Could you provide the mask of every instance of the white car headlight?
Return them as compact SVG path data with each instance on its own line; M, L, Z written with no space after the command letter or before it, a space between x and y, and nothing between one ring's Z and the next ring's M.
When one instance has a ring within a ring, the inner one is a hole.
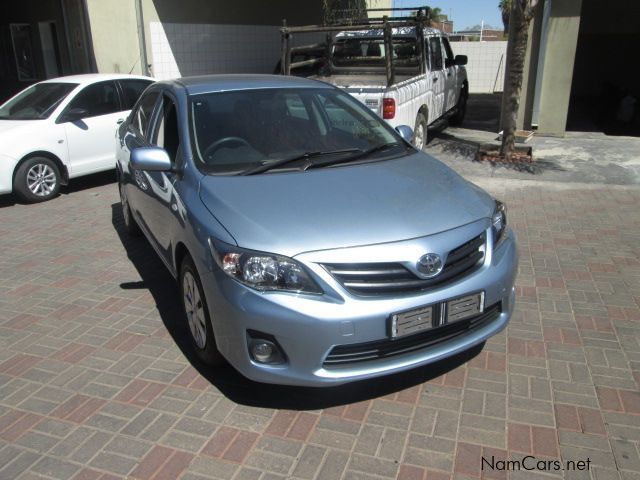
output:
M507 209L505 204L497 200L495 200L496 205L492 217L492 225L494 244L494 248L495 248L502 243L506 236L507 220Z
M311 278L302 265L293 259L280 255L244 249L210 238L209 243L213 257L220 268L229 276L252 288L262 291L283 291L299 293L310 293L319 294L323 292L315 281Z

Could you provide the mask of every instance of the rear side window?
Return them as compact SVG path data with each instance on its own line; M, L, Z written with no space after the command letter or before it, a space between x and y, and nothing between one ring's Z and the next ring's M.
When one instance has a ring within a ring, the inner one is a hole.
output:
M143 97L134 114L132 121L133 126L144 138L148 138L148 131L154 107L158 98L159 92L150 92Z
M85 118L109 114L121 111L116 85L114 81L107 81L90 85L81 90L71 102L67 108L69 110L78 108L86 110L88 113L83 117Z
M442 51L439 37L430 37L428 41L429 41L429 51L431 70L440 70L443 68L443 64Z
M139 79L133 79L129 80L118 80L122 88L123 98L123 110L131 110L142 93L152 82L150 81Z

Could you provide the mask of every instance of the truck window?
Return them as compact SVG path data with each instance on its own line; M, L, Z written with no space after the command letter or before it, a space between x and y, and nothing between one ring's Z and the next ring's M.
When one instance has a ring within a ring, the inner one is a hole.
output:
M451 48L450 44L447 38L446 37L442 37L442 42L445 50L446 56L447 64L449 64L449 62L453 62L454 58L453 52Z
M332 49L332 60L335 67L375 67L384 68L385 64L385 46L382 38L349 38L347 39L338 39ZM418 67L419 63L416 38L394 38L392 43L393 49L393 55L395 66L400 67Z
M443 67L443 62L442 51L439 37L429 37L429 50L431 70L441 70Z

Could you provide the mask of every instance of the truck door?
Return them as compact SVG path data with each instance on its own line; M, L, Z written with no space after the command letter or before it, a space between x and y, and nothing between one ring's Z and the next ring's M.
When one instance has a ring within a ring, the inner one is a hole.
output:
M455 64L453 52L447 38L442 36L441 40L444 48L445 56L445 77L446 81L445 94L445 112L451 109L456 105L459 92L457 74L458 68Z
M432 123L443 115L446 110L445 102L446 76L444 68L444 63L443 54L440 37L433 36L427 38L429 56L430 70L428 74L431 78L433 92L429 115L428 123Z

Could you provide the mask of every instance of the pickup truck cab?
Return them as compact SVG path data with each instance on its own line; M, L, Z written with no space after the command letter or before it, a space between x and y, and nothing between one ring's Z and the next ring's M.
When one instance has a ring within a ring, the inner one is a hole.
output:
M281 73L295 75L297 69L309 67L314 61L322 65L317 74L311 77L339 87L358 99L394 127L405 125L414 126L414 145L420 150L427 144L427 131L429 127L446 123L459 126L464 118L469 89L466 69L467 57L463 55L454 56L449 40L442 31L426 26L427 22L423 16L370 19L363 24L319 27L283 27L283 53L282 58L285 62ZM319 46L291 47L287 38L293 33L317 33L322 31L330 32L325 43L325 56L321 59L292 62L292 56Z

